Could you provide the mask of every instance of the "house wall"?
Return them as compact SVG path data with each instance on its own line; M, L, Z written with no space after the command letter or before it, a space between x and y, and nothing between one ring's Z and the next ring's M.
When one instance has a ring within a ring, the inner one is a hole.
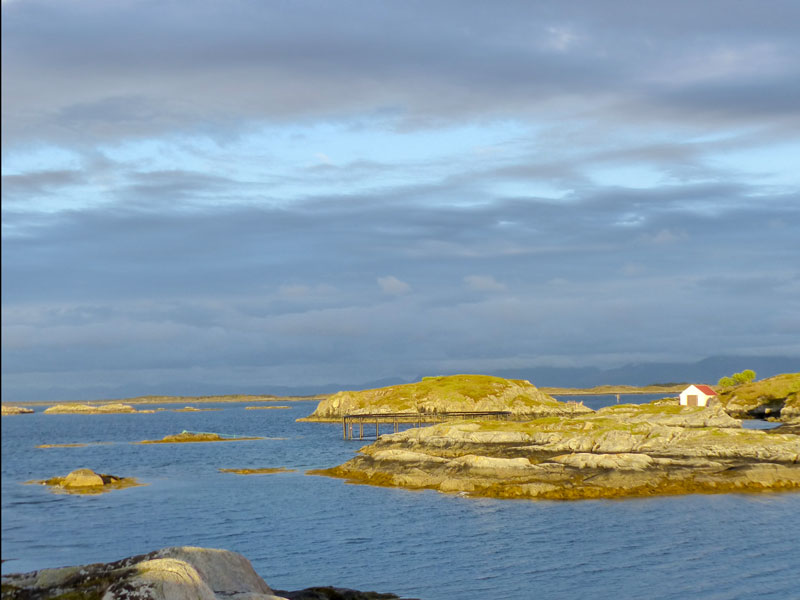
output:
M697 406L707 406L708 401L712 396L707 395L695 387L691 386L680 393L679 399L680 405L689 406L689 396L697 396Z

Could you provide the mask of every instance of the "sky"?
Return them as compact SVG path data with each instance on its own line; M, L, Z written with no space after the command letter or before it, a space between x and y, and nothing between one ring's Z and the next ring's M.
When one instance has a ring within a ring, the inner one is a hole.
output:
M120 388L154 390L181 382L239 389L429 375L539 366L616 366L633 362L690 361L723 354L800 357L800 3L793 0L504 2L416 1L2 0L2 400L56 393L75 400Z

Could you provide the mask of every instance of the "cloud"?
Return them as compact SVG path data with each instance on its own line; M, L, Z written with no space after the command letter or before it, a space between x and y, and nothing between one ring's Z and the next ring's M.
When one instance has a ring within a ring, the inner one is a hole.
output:
M799 3L777 0L768 11L753 2L653 3L506 3L455 2L336 3L171 2L154 10L140 2L28 0L2 4L3 167L3 374L18 389L68 377L99 382L197 378L292 383L292 379L375 378L465 366L618 360L622 357L696 358L720 352L766 352L769 348L800 354L796 338L800 209L797 169L800 77Z
M506 285L495 280L494 277L487 275L468 275L462 279L469 290L481 292L502 292L507 290Z
M411 286L407 283L398 279L393 276L386 276L377 278L378 285L384 293L392 295L400 295L409 293L411 290Z
M658 231L656 234L646 235L643 238L655 244L672 244L681 241L687 240L688 236L685 232L675 232L666 228Z
M797 39L788 24L800 18L800 10L794 1L772 2L770 11L761 11L753 4L742 4L733 12L726 3L706 2L700 7L687 3L623 12L617 4L600 11L592 2L571 3L556 10L536 4L517 3L500 12L476 3L386 3L369 12L367 28L360 3L344 3L334 8L318 1L290 7L269 3L238 3L235 11L209 1L192 3L192 19L186 18L186 5L175 3L155 11L143 10L140 2L84 2L79 4L45 0L5 4L3 18L3 139L18 142L33 138L76 142L146 135L167 130L245 131L249 122L387 116L400 128L432 127L473 118L536 118L569 114L578 118L609 119L618 125L633 121L656 123L658 119L758 119L778 122L797 113ZM672 79L654 82L654 74L677 73ZM780 23L763 13L783 15ZM726 77L714 78L721 68Z

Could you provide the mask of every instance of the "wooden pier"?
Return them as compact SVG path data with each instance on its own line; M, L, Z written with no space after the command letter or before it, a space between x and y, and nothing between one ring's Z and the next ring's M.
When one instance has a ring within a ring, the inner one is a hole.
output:
M343 433L343 439L355 439L354 430L358 426L358 439L365 439L365 428L374 424L375 428L375 439L379 438L381 424L391 424L393 433L399 432L401 425L409 425L413 427L420 427L424 425L455 420L487 419L508 420L512 414L510 411L467 411L463 412L451 412L419 413L413 412L349 414L342 417Z

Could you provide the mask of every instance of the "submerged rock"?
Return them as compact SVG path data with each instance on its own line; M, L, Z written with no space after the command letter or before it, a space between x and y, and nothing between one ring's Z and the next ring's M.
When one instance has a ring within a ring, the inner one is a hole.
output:
M232 473L242 475L265 474L273 474L295 472L297 469L290 469L283 467L272 467L268 468L242 468L238 469L230 468L219 468L219 472Z
M366 592L343 588L329 587L313 587L297 591L280 591L276 590L276 593L288 600L391 600L400 598L397 595L388 593L380 593L372 591Z
M529 382L482 375L455 375L439 377L426 377L420 382L361 391L343 391L322 400L310 416L299 421L326 421L339 420L343 416L349 414L409 412L427 415L445 412L510 411L513 418L560 415L568 416L593 412L579 402L561 402L542 392Z
M338 467L309 473L344 478L353 483L435 489L446 492L464 492L471 495L516 498L571 499L676 494L800 489L800 436L741 429L740 422L727 416L719 407L681 407L676 404L654 404L611 406L592 414L567 418L551 417L522 422L448 423L381 436L374 444L362 448L358 456Z
M373 600L398 598L394 595L330 588L311 588L295 592L276 592L256 573L247 559L239 554L225 550L190 547L173 547L113 562L35 571L28 573L4 575L2 579L2 596L3 600L32 599L51 600L71 598L90 600L244 600Z

